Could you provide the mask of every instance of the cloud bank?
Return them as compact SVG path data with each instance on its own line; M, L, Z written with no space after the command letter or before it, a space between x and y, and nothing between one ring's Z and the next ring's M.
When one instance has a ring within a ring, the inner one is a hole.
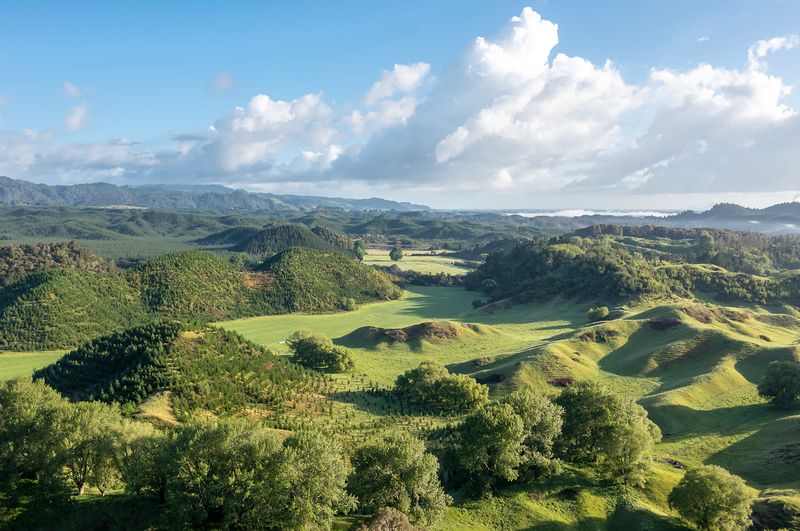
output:
M179 181L232 183L254 189L379 191L394 197L441 197L489 190L485 201L528 198L535 207L536 198L557 195L614 197L685 193L696 194L778 192L800 189L797 170L800 166L800 116L784 102L793 88L768 70L768 55L797 46L799 37L791 34L758 41L742 53L742 67L736 70L703 63L685 70L652 69L645 83L627 83L611 59L602 64L558 52L558 26L527 7L492 36L474 38L459 59L433 76L428 63L397 64L383 71L358 102L342 105L327 102L324 93L308 93L286 101L259 94L209 125L207 131L189 131L168 140L144 144L117 141L89 144L59 144L48 132L0 132L0 173L56 183L105 179L121 182ZM85 125L89 108L84 102L73 107L64 121L69 132ZM65 81L64 93L73 98L83 97L79 88Z

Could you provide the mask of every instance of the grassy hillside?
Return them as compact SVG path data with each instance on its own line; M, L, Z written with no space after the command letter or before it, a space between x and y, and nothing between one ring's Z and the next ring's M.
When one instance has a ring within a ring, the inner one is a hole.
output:
M264 284L259 289L252 291L250 295L256 308L263 309L262 313L301 312L319 313L347 309L354 309L355 305L378 300L387 300L399 297L402 291L390 281L389 277L340 253L322 252L304 248L293 248L280 253L267 261L258 269L263 275Z
M154 395L169 392L169 404L174 415L179 419L186 419L193 413L204 411L219 415L237 413L249 408L264 407L280 407L290 394L304 386L306 378L304 370L274 356L266 349L253 344L234 333L215 328L187 329L180 324L163 322L130 329L94 340L67 354L57 362L36 372L33 377L44 379L47 383L72 400L93 400L138 405Z
M403 270L417 271L423 273L445 273L453 275L462 275L470 270L465 260L456 258L446 255L437 254L437 255L426 254L416 251L406 251L402 260L398 262L393 262L389 256L389 250L383 249L368 249L364 259L364 263L369 265L384 266L391 266L395 265Z

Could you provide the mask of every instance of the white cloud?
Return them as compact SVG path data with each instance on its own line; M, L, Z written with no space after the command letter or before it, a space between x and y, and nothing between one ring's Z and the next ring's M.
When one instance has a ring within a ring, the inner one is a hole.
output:
M704 43L709 41L711 37L707 36L701 36L696 39L696 42L700 43Z
M79 87L72 83L68 81L63 81L63 89L64 93L67 97L76 99L83 96L83 91Z
M234 85L234 79L231 73L227 72L219 72L211 81L209 87L212 92L221 93L230 90Z
M66 128L69 132L73 132L79 129L85 125L89 117L89 108L86 102L81 103L72 107L65 118L65 124Z
M758 41L749 48L748 53L748 64L750 68L755 70L765 68L766 65L762 59L769 54L784 49L790 49L794 47L798 44L798 35L789 35L781 37L774 37L770 39Z
M9 99L7 96L1 95L0 96L0 107L7 105Z
M797 169L800 165L800 115L786 103L792 87L767 69L768 54L798 45L796 35L763 40L742 51L742 68L723 68L706 63L680 70L654 69L642 84L629 84L610 60L598 65L584 58L558 53L558 26L527 7L494 36L479 37L470 42L461 57L433 80L428 63L398 64L382 72L359 104L337 106L325 101L321 92L283 100L260 93L201 131L174 137L168 147L114 143L64 145L42 133L0 138L0 173L25 177L52 176L65 180L105 175L120 181L171 180L229 182L261 189L274 189L282 183L297 190L358 190L365 193L387 192L429 202L441 196L453 201L478 197L490 207L493 197L516 203L564 197L627 206L633 193L653 207L656 196L678 201L682 192L705 198L725 192L745 194L797 192ZM84 102L71 110L66 129L75 130L86 122L89 107Z
M407 65L403 64L395 64L391 71L385 70L383 71L379 80L375 82L365 97L365 103L369 106L373 105L383 99L392 97L399 93L410 93L419 89L429 76L430 68L429 64L422 62Z

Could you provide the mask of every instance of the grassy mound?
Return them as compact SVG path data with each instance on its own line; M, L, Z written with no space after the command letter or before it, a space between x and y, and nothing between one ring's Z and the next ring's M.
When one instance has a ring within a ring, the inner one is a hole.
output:
M169 254L147 261L129 274L130 283L140 292L143 303L151 311L157 314L174 318L207 321L217 320L247 313L241 306L245 288L245 276L230 263L217 255L201 252L190 251Z
M252 304L262 313L276 313L299 312L318 313L354 309L354 305L379 300L388 300L398 298L402 292L386 275L339 253L322 252L304 248L293 248L282 252L268 260L259 269L264 275L264 285L250 293Z
M138 294L121 275L68 269L60 269L31 275L0 292L0 349L13 350L39 350L68 348L103 334L142 322L147 319L147 311L140 301Z
M486 326L471 324L454 323L447 321L428 321L401 328L385 328L370 326L359 328L348 335L346 339L379 342L402 343L418 343L422 341L433 342L442 342L476 334L489 332L491 328Z
M293 391L305 386L305 371L234 333L211 327L187 330L180 324L163 322L134 328L99 338L69 353L57 362L36 372L33 377L40 378L72 400L99 400L103 402L139 405L145 414L156 406L167 420L173 414L179 419L184 419L193 412L204 411L219 415L236 413L255 408L279 406ZM167 396L172 409L164 403Z
M338 248L314 232L304 225L298 224L277 224L260 230L249 237L232 246L230 250L265 256L271 256L293 247L301 247L324 251L334 251Z

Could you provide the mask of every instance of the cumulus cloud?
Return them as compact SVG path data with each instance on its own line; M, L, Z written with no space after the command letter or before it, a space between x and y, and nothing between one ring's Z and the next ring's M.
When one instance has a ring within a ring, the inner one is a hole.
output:
M399 93L410 93L416 91L426 80L430 71L430 65L423 62L418 62L410 65L400 64L395 64L391 71L385 70L383 71L379 80L375 82L365 97L365 104L372 105L385 98L391 97Z
M65 126L68 131L73 132L79 129L85 125L89 117L89 106L85 101L72 107L71 108L65 118Z
M526 7L494 35L477 37L468 45L459 59L433 77L428 63L396 64L365 89L362 101L338 106L326 101L321 91L283 100L261 93L214 122L204 131L186 131L154 146L117 143L66 146L41 133L0 139L0 172L22 176L55 175L63 179L94 178L97 174L135 182L149 179L227 182L256 189L273 189L280 185L319 191L324 186L375 193L416 194L416 198L467 197L480 189L517 202L560 195L572 197L674 196L678 193L712 196L721 192L781 192L800 189L795 168L800 167L800 116L786 101L793 87L769 70L768 55L797 46L797 36L774 37L743 48L740 69L701 64L685 69L653 69L646 80L636 85L626 81L611 59L598 65L584 58L558 53L558 26ZM85 123L89 108L82 103L71 110L66 129L73 131Z

